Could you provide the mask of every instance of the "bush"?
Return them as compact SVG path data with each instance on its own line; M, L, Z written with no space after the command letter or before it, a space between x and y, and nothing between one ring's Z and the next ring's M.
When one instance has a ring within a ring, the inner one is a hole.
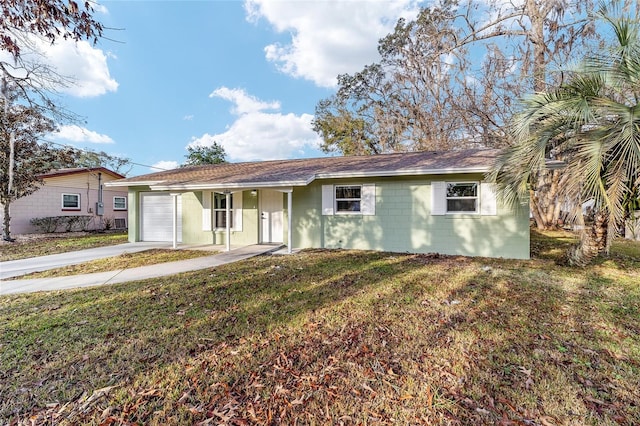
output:
M62 217L64 225L66 226L66 232L71 232L78 222L78 218L81 216L65 216L63 217Z
M90 224L91 224L93 217L88 215L84 215L86 216L78 216L78 226L79 230L86 231L88 230Z
M60 227L64 227L64 231L68 232L75 231L86 231L93 218L94 217L87 215L79 216L73 215L75 216L59 216L36 218L31 219L30 222L37 230L43 233L54 233Z
M107 216L103 216L102 220L103 224L103 229L105 230L109 230L115 227L115 221L113 217Z
M56 216L54 217L50 217L34 218L30 220L30 223L39 231L43 233L52 233L56 231L57 227L61 224L63 217L61 216Z

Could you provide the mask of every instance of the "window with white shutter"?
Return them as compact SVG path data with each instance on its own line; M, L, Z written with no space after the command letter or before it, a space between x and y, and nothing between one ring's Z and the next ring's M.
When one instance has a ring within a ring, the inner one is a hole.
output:
M482 182L480 187L481 193L481 215L497 215L497 195L496 197L497 188L495 183Z
M431 184L431 215L446 215L446 182L440 181L433 181Z
M375 215L375 204L376 200L375 191L375 184L363 184L359 185L322 185L322 215L346 214Z
M431 215L460 214L468 214L497 215L496 184L487 182L455 182L435 181L431 183Z

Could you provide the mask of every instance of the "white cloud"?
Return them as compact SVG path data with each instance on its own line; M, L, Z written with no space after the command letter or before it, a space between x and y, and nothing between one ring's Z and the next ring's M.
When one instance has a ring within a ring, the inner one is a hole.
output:
M75 42L71 40L62 40L53 45L45 41L41 42L40 49L46 56L51 64L59 74L72 79L71 83L66 87L59 89L63 92L78 97L92 97L102 95L108 92L115 92L118 87L117 81L110 76L107 60L107 55L101 50L94 47L86 41Z
M151 171L154 172L166 170L170 170L175 169L179 167L179 163L175 161L159 161L150 166Z
M107 62L107 56L115 60L115 56L104 52L85 41L76 42L62 39L52 45L48 40L31 36L20 45L23 52L23 58L30 68L35 64L43 64L59 75L63 85L55 84L48 78L38 78L38 74L34 73L36 85L39 80L42 86L48 89L52 88L66 94L78 97L93 97L116 91L118 87L117 81L111 77ZM8 66L11 74L17 77L26 77L26 70L21 68L13 69L10 64L14 62L7 52L0 51L0 60Z
M233 114L239 115L252 113L264 110L276 110L280 109L280 103L276 101L274 102L264 102L254 97L249 95L243 89L230 89L225 87L221 87L213 91L209 96L210 98L217 97L227 100L235 104L235 106L232 110Z
M194 115L185 115L183 118L184 121L192 121L194 119Z
M210 146L215 142L222 144L230 161L245 161L289 158L302 155L306 148L316 148L320 141L319 137L312 129L311 123L313 116L309 114L296 115L291 113L285 114L279 112L280 102L264 102L248 94L241 89L229 89L224 87L214 91L210 96L228 100L233 103L231 111L238 116L235 122L222 133L216 134L205 134L192 140L189 146Z
M261 19L268 21L278 33L291 33L291 42L286 44L271 44L265 47L266 58L276 64L281 71L295 77L307 79L322 87L335 87L337 74L357 72L364 66L378 59L377 46L378 40L391 32L400 16L412 20L418 13L417 0L365 1L344 0L336 1L306 1L302 2L257 0L245 0L245 8L249 22L256 22Z
M109 12L106 6L103 5L96 2L92 2L91 5L93 8L95 12L100 13L107 15L109 14Z
M79 142L101 144L111 144L115 142L107 135L101 134L76 125L65 125L58 128L58 132L52 134L51 137L58 140L64 140L74 142Z

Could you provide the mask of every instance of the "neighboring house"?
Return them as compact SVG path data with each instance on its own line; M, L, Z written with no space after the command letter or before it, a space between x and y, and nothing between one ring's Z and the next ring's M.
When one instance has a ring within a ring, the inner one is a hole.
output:
M112 181L122 179L123 175L102 167L97 168L79 168L54 170L40 176L44 183L39 189L32 194L18 199L12 202L10 207L11 219L10 229L12 234L22 234L40 232L29 222L34 218L61 216L90 216L89 229L103 229L105 220L109 222L108 227L125 229L127 227L128 207L127 188L104 189L104 183ZM102 197L102 211L98 205L99 197Z
M496 200L495 184L482 180L498 154L498 150L469 150L449 152L428 152L239 163L188 167L109 182L108 187L115 188L127 186L129 190L129 241L168 241L188 243L240 245L262 243L285 243L289 249L318 248L366 249L399 252L458 254L463 255L529 259L529 218L528 199L513 211Z

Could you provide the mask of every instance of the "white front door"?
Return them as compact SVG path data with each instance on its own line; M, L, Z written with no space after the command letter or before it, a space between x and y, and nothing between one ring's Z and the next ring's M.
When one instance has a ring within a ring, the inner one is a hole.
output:
M268 190L260 190L260 221L261 243L283 243L283 192Z

